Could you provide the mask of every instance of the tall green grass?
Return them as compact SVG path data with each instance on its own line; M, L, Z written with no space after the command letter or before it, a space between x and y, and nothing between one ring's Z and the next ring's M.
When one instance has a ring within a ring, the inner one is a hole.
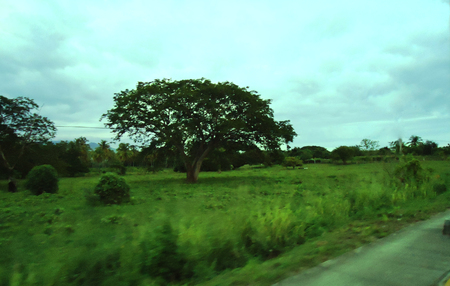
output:
M89 197L99 179L99 175L76 178L61 178L58 194L34 196L23 189L23 182L19 183L20 193L0 193L0 203L3 211L0 216L0 285L138 285L197 284L233 273L241 268L257 271L259 266L329 233L359 220L406 215L402 210L409 204L436 198L436 185L450 186L450 173L448 162L421 162L421 182L404 179L406 173L399 171L407 162L366 164L342 166L314 164L305 169L288 169L278 166L270 168L244 168L240 170L218 173L202 173L198 184L185 184L183 175L166 170L155 174L139 170L129 171L124 177L131 188L131 200L129 204L105 206L89 203ZM6 189L6 182L1 182L0 188Z

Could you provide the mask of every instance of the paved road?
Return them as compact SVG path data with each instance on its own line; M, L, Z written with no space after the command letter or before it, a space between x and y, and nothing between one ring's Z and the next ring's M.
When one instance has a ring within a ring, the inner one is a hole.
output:
M289 278L274 285L275 286L356 286L362 285L367 286L415 286L450 285L450 280L446 285L446 281L450 278L450 236L441 234L445 219L450 219L450 210L436 215L428 220L416 223L373 243L329 261L323 263L298 275Z

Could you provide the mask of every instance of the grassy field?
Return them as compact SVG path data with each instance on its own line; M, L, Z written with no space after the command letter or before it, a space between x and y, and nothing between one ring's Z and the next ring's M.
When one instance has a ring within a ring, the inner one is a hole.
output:
M99 174L92 173L85 177L60 179L58 194L34 196L23 188L24 181L19 182L19 193L0 192L0 285L270 285L284 278L362 245L383 237L415 221L424 219L450 206L450 192L445 191L450 185L450 165L448 161L420 161L425 176L419 180L409 180L412 175L398 170L402 163L378 163L345 165L315 164L305 165L306 169L288 169L278 166L267 168L244 167L238 170L219 173L201 173L198 184L185 184L185 175L166 170L155 174L133 169L123 177L131 188L131 202L123 205L102 206L92 196L92 192L99 179ZM0 181L0 189L6 190L7 181Z

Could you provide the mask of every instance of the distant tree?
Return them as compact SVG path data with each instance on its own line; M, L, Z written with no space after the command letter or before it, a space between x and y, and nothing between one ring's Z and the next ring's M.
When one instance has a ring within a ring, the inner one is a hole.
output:
M330 158L330 150L329 152L326 148L318 146L305 146L299 149L302 151L310 150L312 153L313 158L317 158L326 159Z
M362 139L362 140L359 146L362 151L374 151L378 149L379 147L379 141L372 140L368 139Z
M439 148L440 150L441 155L447 156L450 155L450 144L447 144L449 145Z
M115 154L114 153L110 148L110 145L105 140L101 140L101 142L97 144L99 145L93 152L92 157L94 161L95 162L99 164L103 167L105 167L107 161L113 158Z
M401 139L396 140L391 142L389 142L390 149L393 150L391 151L397 154L403 153L403 150L405 150L405 145Z
M409 139L409 146L412 147L416 147L423 142L422 138L418 136L414 135L412 135Z
M388 147L382 147L384 148L380 148L378 151L378 155L382 155L383 156L387 155L392 154L391 148L390 150Z
M361 150L359 145L354 145L356 146L349 146L349 149L350 147L353 151L353 156L362 156L364 155L362 151Z
M90 154L91 148L89 144L88 143L89 141L84 137L80 137L75 139L75 143L80 152L80 153L79 157L82 163L87 167L88 167L91 165L91 161Z
M120 161L125 165L129 165L130 162L132 157L133 157L133 152L131 149L131 145L128 143L120 143L116 151L116 153Z
M295 157L297 157L301 155L302 154L302 150L298 147L295 147L288 150L288 156Z
M333 158L342 160L344 165L347 164L347 161L352 159L354 155L354 151L355 152L353 147L343 146L342 146L335 148L331 153Z
M116 94L114 98L115 103L114 107L101 117L108 119L106 125L112 129L118 139L127 133L138 142L148 142L155 139L161 146L175 146L180 154L186 168L188 182L196 182L202 165L203 161L213 149L223 147L230 142L245 144L252 143L261 145L268 149L278 149L281 144L291 142L296 135L289 121L274 121L273 116L273 111L270 107L270 100L262 100L257 92L242 88L230 82L214 83L203 78L197 79L174 81L166 79L149 82L139 82L135 90L126 90Z
M75 140L70 142L64 141L57 143L55 148L58 153L59 159L64 163L63 168L61 171L60 169L61 175L73 177L82 174L89 172L89 168L90 162L86 162L83 157L85 155L83 149L83 145L80 144L80 141Z
M313 153L313 151L309 149L303 149L302 151L301 149L300 159L304 162L313 158L314 158Z
M148 146L143 148L139 155L141 164L146 167L150 171L155 172L161 169L166 166L167 159L170 157L170 151L164 148L160 148L157 146L157 142L153 142Z
M32 99L25 97L19 97L11 99L0 95L0 159L8 171L11 182L14 184L13 171L16 165L21 159L27 147L34 143L41 142L45 142L54 137L56 133L56 129L53 122L35 112L39 107Z
M231 160L231 157L229 153L225 148L215 148L215 149L211 151L209 155L204 161L201 168L201 171L226 171L231 170L232 166Z
M426 155L425 156L429 155L433 155L438 149L438 144L432 141L428 140L423 144L423 150L422 155Z

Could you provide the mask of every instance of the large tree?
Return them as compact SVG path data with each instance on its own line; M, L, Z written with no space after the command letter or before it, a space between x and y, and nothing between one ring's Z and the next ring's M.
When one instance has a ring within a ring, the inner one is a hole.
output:
M359 146L362 151L374 151L378 149L379 147L379 141L377 141L369 139L365 138L367 139L362 139L362 140Z
M8 98L0 95L0 159L8 170L10 179L12 178L14 168L23 155L26 147L33 143L45 142L54 137L56 133L56 129L53 123L47 118L42 116L35 112L40 107L31 99L26 97Z
M115 106L101 117L108 119L106 125L116 133L116 139L121 138L124 134L128 134L137 142L147 143L152 140L156 140L161 146L175 146L180 153L187 170L187 181L196 182L203 161L214 148L223 147L232 142L246 146L254 143L269 149L277 149L281 145L292 141L296 135L289 121L275 121L269 100L261 99L259 93L238 86L230 82L213 83L205 78L175 81L168 79L156 80L149 82L139 82L135 89L122 91L114 96Z
M336 148L331 152L332 157L335 159L340 159L342 160L344 165L347 164L347 161L352 159L353 158L355 153L355 148L353 147L345 146L341 146Z

